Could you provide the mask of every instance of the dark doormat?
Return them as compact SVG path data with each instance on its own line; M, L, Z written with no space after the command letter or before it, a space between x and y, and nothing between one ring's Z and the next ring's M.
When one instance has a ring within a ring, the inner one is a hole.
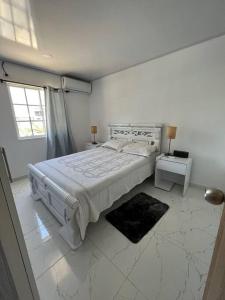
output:
M123 204L118 208L112 211L105 216L108 221L115 227L133 243L138 243L158 221L165 213L169 208L169 206L150 196L144 193L140 193L136 195L131 199L127 202Z

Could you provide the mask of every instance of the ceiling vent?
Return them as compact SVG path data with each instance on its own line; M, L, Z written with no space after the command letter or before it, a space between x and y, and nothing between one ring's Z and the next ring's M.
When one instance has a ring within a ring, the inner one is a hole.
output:
M62 77L62 86L63 90L67 91L76 92L80 92L90 94L91 92L91 83L90 83L83 81L67 77Z

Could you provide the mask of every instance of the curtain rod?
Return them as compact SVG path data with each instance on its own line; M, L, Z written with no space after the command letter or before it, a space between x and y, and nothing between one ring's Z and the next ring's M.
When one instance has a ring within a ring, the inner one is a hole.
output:
M19 84L30 86L39 87L40 88L44 88L45 90L46 86L42 86L33 84L29 84L21 82L13 81L5 79L0 79L1 84L2 83L5 82Z
M2 83L4 82L13 83L17 84L30 86L37 87L45 89L47 89L47 87L46 86L42 86L33 84L29 84L21 82L13 81L4 79L0 79L1 84ZM67 93L71 92L69 90L65 90L65 92L64 90L60 88L55 88L51 87L49 88L55 91L59 91L58 92L60 91Z

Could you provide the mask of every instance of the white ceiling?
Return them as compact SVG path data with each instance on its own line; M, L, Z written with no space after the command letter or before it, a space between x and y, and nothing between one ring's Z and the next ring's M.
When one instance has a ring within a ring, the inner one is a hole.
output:
M33 20L35 33L37 41L37 50L34 42L33 47L25 45L27 31L17 31L16 25L19 21L21 26L25 26L19 5L28 0L0 0L1 5L10 4L14 16L13 25L14 34L10 31L13 27L0 29L0 57L12 61L29 65L61 74L68 74L90 80L118 71L176 50L225 33L225 0L47 0L30 0L30 12ZM4 18L11 18L7 15L9 7L0 10L0 15L4 14ZM51 54L52 58L46 58L41 54ZM11 41L16 37L18 41Z

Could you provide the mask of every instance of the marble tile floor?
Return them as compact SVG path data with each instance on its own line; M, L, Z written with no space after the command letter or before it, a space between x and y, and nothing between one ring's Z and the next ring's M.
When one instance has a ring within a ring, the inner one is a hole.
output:
M16 205L32 266L39 291L41 300L169 300L201 300L216 236L222 211L222 206L213 206L204 201L204 190L196 187L190 187L185 197L181 197L181 186L175 186L171 193L154 188L152 180L147 180L138 186L114 204L113 209L139 192L144 192L168 204L170 209L148 234L137 244L133 244L109 223L105 219L103 214L97 223L92 223L88 228L87 237L82 246L76 251L71 250L58 234L59 224L40 201L33 201L30 196L30 189L28 179L22 179L12 184Z

